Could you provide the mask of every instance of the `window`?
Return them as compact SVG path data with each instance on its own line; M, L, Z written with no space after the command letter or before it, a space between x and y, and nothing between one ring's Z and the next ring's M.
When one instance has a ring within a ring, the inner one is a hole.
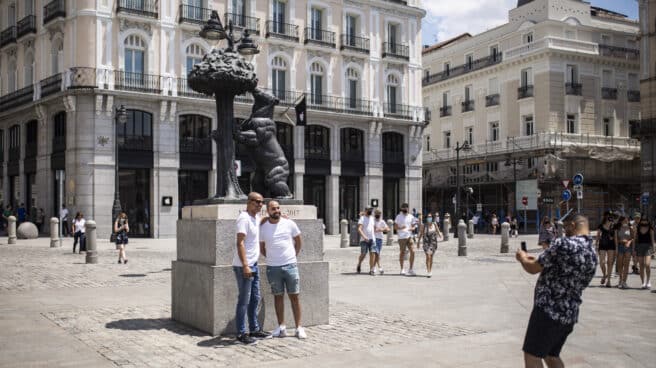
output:
M469 70L473 69L473 54L468 54L465 56L465 60L466 68Z
M399 93L398 89L399 85L399 80L396 75L390 74L387 78L386 92L387 96L387 101L389 108L389 112L394 113L396 112L397 105L399 101Z
M128 109L128 121L124 124L119 124L118 129L118 138L117 142L121 148L129 150L135 150L139 151L144 150L152 150L152 114L144 111Z
M311 11L311 24L312 32L311 30L313 40L322 40L322 31L321 33L322 27L322 9L312 8Z
M531 31L530 33L524 34L523 37L523 43L525 44L532 43L533 41L533 34Z
M469 102L471 100L472 90L472 85L466 85L464 91L464 98L465 102Z
M427 80L430 76L430 71L429 69L425 69L425 77Z
M345 27L346 43L350 46L356 46L357 28L357 17L349 14L350 15L346 15L345 23Z
M611 36L606 34L602 34L600 38L601 40L600 44L609 45L611 44Z
M629 73L628 76L628 85L627 83L628 90L635 91L639 90L638 75L634 73Z
M498 61L500 57L499 46L497 45L495 45L490 47L490 56L491 56L493 61Z
M62 111L54 115L54 121L53 144L53 152L58 152L65 151L66 147L66 112Z
M358 71L353 68L347 68L347 89L348 87L347 94L349 107L353 109L357 108L357 104L359 96L358 89L358 83L360 77Z
M487 162L486 164L486 168L487 172L494 172L498 171L498 162Z
M526 68L521 71L521 87L526 87L532 85L533 85L532 68Z
M232 20L239 20L244 18L242 16L246 14L245 1L243 0L232 0L232 13L236 15L235 19ZM237 25L243 26L244 24L241 23Z
M611 136L613 135L613 131L612 127L611 120L610 118L603 118L603 125L602 127L604 136Z
M572 65L568 64L566 68L567 72L566 79L568 84L569 83L574 84L578 83L578 69L576 65Z
M449 131L447 131L443 133L444 137L443 136L444 148L451 148L451 132Z
M537 163L537 159L534 157L531 157L527 158L527 168L531 169L535 167Z
M146 46L143 40L138 35L131 35L124 40L125 51L124 68L129 78L130 74L143 74L144 72L145 52Z
M330 130L326 127L315 125L308 125L305 130L305 157L312 159L330 159Z
M286 21L286 2L279 0L273 0L273 33L285 34L284 24Z
M7 76L8 93L14 92L16 89L16 63L15 59L11 59L8 65Z
M53 41L51 52L51 74L53 75L62 72L63 62L63 40L58 38Z
M10 3L8 9L8 13L7 17L8 21L8 27L11 27L16 25L16 7L15 3Z
M532 115L528 115L524 117L524 133L526 136L530 136L534 134L534 122L533 117Z
M444 74L445 76L449 76L450 74L450 63L446 62L448 63L444 63L444 67L443 68Z
M394 132L386 132L382 134L383 163L404 163L404 135Z
M204 51L200 45L196 44L190 44L186 49L186 73L188 74L193 68L197 64L201 62L204 54Z
M567 114L566 121L566 125L567 133L573 134L576 133L576 116L573 114Z
M398 41L398 24L392 23L388 23L388 29L387 38L390 45L390 51L395 52L396 45Z
M34 60L33 55L31 52L27 52L29 53L26 53L24 63L25 63L24 68L24 86L29 86L33 84L34 70Z
M310 75L311 73L311 103L317 105L322 105L323 87L323 82L324 68L320 63L316 62L311 65Z
M426 137L426 150L429 151L431 150L430 143L430 137L428 134Z
M271 66L272 70L272 89L273 93L276 97L282 101L286 100L285 99L286 93L286 84L287 86L286 77L287 63L282 57L278 56L273 58Z
M30 15L34 15L34 0L25 0L25 13L23 13L27 16Z
M345 161L364 161L364 135L362 130L353 128L342 128L340 132L341 140L340 144L341 146L341 159Z
M472 127L467 127L466 129L466 133L467 141L470 145L474 144L474 128Z
M448 91L444 92L443 91L442 106L444 108L446 108L448 105L449 107L450 96L450 92Z
M498 141L499 139L499 123L498 121L496 122L491 122L490 125L490 140L494 142Z
M603 70L602 73L602 86L605 88L611 88L612 86L612 71L610 70Z

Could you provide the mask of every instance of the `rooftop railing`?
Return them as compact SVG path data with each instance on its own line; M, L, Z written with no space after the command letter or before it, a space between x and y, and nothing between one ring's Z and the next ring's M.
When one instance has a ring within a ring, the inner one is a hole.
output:
M499 53L475 60L468 64L464 64L451 68L447 71L436 73L423 78L422 83L425 86L462 75L479 70L498 64L502 62L502 54Z

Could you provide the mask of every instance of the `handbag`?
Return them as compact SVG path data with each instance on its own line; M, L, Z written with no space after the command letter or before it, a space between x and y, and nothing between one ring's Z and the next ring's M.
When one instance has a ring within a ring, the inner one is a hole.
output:
M110 236L110 242L112 242L112 243L116 241L116 233L114 232L112 232Z

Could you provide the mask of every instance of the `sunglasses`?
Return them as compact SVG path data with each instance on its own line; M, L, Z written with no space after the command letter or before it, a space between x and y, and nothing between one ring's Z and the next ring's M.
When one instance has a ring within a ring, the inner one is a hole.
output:
M261 205L265 202L262 200L249 200L252 202L256 203L257 205Z

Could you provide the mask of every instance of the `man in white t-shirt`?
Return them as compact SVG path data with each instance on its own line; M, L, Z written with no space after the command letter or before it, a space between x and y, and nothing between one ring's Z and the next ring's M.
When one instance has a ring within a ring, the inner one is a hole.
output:
M259 302L261 298L260 287L260 280L257 262L260 256L259 235L261 218L259 214L263 203L263 198L261 194L252 191L248 196L247 209L239 215L236 224L237 241L232 263L238 287L239 294L236 309L236 325L238 332L237 339L244 344L253 344L257 341L253 338L267 338L271 335L261 330L257 318L257 313ZM246 334L246 317L247 317L251 333Z
M361 273L361 264L367 253L369 253L370 275L375 276L374 266L375 268L375 255L378 251L374 244L375 236L374 232L375 225L375 221L373 217L373 208L367 208L364 215L359 218L358 225L358 233L361 238L360 245L361 253L359 256L356 272Z
M301 233L294 221L281 217L280 203L272 199L267 205L268 221L263 222L260 228L260 251L267 260L266 274L274 297L274 303L278 326L272 333L273 337L287 337L284 314L284 294L286 289L290 301L294 317L296 329L296 337L303 339L307 338L306 332L301 325L301 308L299 299L300 289L300 280L297 263L297 256L302 248Z
M384 234L388 233L390 229L382 217L382 210L376 209L374 213L375 217L374 224L375 246L376 250L375 257L375 263L374 272L378 271L381 275L385 272L380 264L380 258L382 249L383 241Z
M415 226L415 217L408 213L409 206L406 202L401 205L401 211L397 216L394 223L394 228L397 232L400 249L399 260L401 269L400 274L402 275L415 276L416 274L413 269L414 261L414 250L412 236ZM409 268L406 273L404 266L404 261L406 249L409 253Z

